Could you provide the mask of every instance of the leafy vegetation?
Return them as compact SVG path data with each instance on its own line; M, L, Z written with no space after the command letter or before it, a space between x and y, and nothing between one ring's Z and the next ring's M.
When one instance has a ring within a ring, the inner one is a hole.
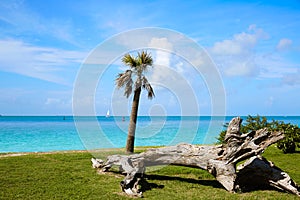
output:
M91 154L87 152L78 152L80 153L68 152L70 153L34 154L11 157L0 157L0 199L68 199L132 199L122 193L118 183L125 177L116 172L106 174L98 174L96 169L93 169L90 162ZM147 170L147 179L148 184L143 189L145 190L144 197L147 199L170 199L174 200L179 199L299 199L297 196L272 190L255 191L241 194L234 194L227 191L206 171L198 169L175 166L158 167L155 171L151 168ZM267 159L272 161L279 167L288 173L296 182L300 183L299 160L299 154L284 154L271 145L264 154ZM124 149L119 150L105 151L92 154L99 156L103 159L108 155L119 153L124 153Z
M269 122L266 117L262 117L258 115L256 116L251 116L249 115L241 126L241 133L246 133L253 130L258 130L265 127L269 129L269 131L283 131L285 135L285 138L277 143L277 147L283 151L285 153L293 153L296 151L296 147L300 147L300 128L296 125L295 125L288 123L284 123L283 121L279 121L273 120ZM218 143L225 143L224 138L227 130L223 130L220 134L218 138ZM228 126L228 122L225 126L226 127Z

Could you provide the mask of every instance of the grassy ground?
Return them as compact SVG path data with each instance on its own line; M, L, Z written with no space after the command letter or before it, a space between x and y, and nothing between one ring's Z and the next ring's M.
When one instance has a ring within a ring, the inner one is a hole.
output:
M93 156L87 152L64 152L66 153L43 154L34 154L10 157L0 157L0 199L86 199L132 199L122 194L118 183L124 178L117 173L101 174L97 174L97 171L91 167L90 158ZM145 199L246 199L300 199L293 195L270 190L258 191L240 194L233 194L228 192L207 172L202 170L175 166L166 166L155 171L151 170L147 173L149 186L144 194ZM270 147L263 155L288 173L297 183L300 183L300 173L299 168L300 154L282 154L279 150L274 147ZM103 156L112 152L107 151L100 154Z

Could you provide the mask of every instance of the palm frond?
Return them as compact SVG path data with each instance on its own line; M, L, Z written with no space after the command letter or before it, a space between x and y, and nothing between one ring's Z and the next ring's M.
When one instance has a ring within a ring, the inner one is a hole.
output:
M142 51L141 53L138 53L137 59L138 63L137 61L137 67L139 72L142 73L147 71L147 67L153 65L153 60L151 54L146 51Z
M148 93L148 98L151 99L155 96L154 92L152 87L144 75L144 72L146 72L148 66L152 66L153 62L153 60L151 56L151 54L146 51L142 51L135 57L129 54L124 55L122 59L122 61L125 65L130 67L130 70L126 70L125 72L118 74L117 78L115 79L117 88L125 87L124 88L124 94L127 98L131 95L133 90L136 90L140 88L146 89ZM133 74L136 78L135 82L132 81Z
M138 53L138 57L137 57L139 61L139 64L142 64L152 66L153 62L153 60L151 54L146 51L142 51L141 53Z
M127 70L123 73L119 73L115 81L116 81L116 84L118 88L120 88L124 86L130 81L132 81L132 72L131 70Z
M137 64L138 66L137 59L130 55L131 54L126 54L122 59L122 61L125 65L130 67L131 68L136 68Z
M124 91L124 97L125 95L127 99L131 94L132 92L132 88L133 82L131 78L126 84Z
M148 81L146 77L144 75L142 78L142 85L143 89L146 89L148 93L148 97L149 99L153 99L153 97L155 97L154 91L151 85Z

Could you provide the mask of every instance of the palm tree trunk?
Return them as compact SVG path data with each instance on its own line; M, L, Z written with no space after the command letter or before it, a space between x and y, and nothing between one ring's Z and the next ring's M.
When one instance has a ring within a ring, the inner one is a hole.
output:
M126 152L129 153L133 153L134 151L134 144L135 134L137 118L138 109L140 96L141 91L141 87L139 87L139 88L135 90L132 105L130 120L128 131L127 141L126 146Z

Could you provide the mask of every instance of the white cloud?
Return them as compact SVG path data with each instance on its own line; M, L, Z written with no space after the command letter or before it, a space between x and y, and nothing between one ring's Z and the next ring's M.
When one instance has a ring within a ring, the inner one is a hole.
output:
M237 34L234 35L232 39L230 39L224 40L220 42L216 42L210 51L216 55L236 55L247 54L251 52L257 43L259 39L263 39L267 38L267 34L261 29L256 29L255 25L251 25L248 30L251 33L246 33L244 32Z
M167 38L152 38L148 46L151 48L155 49L155 54L156 54L154 63L157 64L165 66L170 66L170 59L171 55L169 51L173 51L172 50L173 45L169 42ZM167 51L165 50L169 50Z
M155 64L157 64L165 66L170 66L170 57L171 57L170 53L164 51L160 51L156 50L155 53L156 54L154 58L155 58L154 63Z
M150 80L153 82L161 82L162 80L166 81L171 80L172 82L174 78L170 72L171 53L167 51L172 51L173 45L169 42L167 38L152 38L148 45L150 48L154 49L153 52L156 55L152 56L154 57L154 65L153 72L151 75Z
M250 76L257 75L259 70L258 67L252 58L247 59L239 58L241 59L234 58L236 59L227 61L226 66L227 64L226 70L223 72L228 76Z
M257 29L254 25L249 27L248 32L239 33L234 35L232 39L224 40L220 42L216 42L214 46L211 48L211 52L214 59L224 74L228 76L237 76L256 77L266 79L275 78L280 79L283 84L290 84L288 85L298 84L297 78L299 78L297 71L299 66L285 59L279 53L281 52L276 52L261 54L257 53L256 48L260 40L263 40L268 38L267 34L261 29ZM287 50L292 45L292 41L286 38L282 38L279 42L276 48L278 51Z
M287 50L291 47L292 43L292 40L286 38L282 38L284 39L281 39L278 43L276 47L276 49L280 51L283 50Z
M40 79L61 84L70 84L66 78L61 72L68 70L74 70L74 74L76 69L70 69L70 65L74 64L79 65L87 53L82 52L62 50L63 49L50 48L34 46L23 42L18 40L0 40L0 70L10 72L16 73Z
M216 63L220 66L223 71L223 73L229 76L252 76L258 74L260 69L259 68L255 61L255 52L254 50L259 40L267 39L268 35L261 29L258 29L254 24L248 27L248 32L244 32L234 35L232 39L227 39L220 42L216 42L210 51Z
M236 41L229 40L225 40L221 42L216 42L212 49L212 53L216 54L217 55L233 55L240 54L242 51L242 46Z
M152 38L148 46L152 48L159 49L166 49L170 51L171 51L173 47L172 43L169 42L167 38L163 37L164 38Z

